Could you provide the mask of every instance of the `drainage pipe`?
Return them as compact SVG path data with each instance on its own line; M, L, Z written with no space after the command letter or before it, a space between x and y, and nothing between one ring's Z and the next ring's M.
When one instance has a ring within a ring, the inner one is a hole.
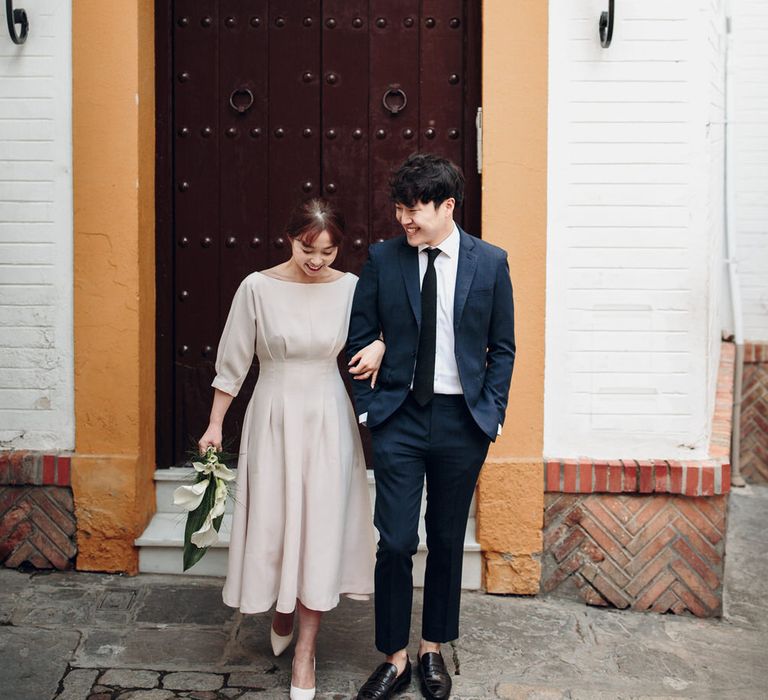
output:
M725 119L724 152L725 167L724 178L724 229L726 245L726 259L735 344L735 363L733 395L731 454L731 485L739 487L746 486L740 471L740 438L744 351L744 342L741 294L738 276L735 223L734 150L733 145L734 123L732 119L734 111L733 92L729 84L733 71L732 35L730 17L726 18L725 66Z

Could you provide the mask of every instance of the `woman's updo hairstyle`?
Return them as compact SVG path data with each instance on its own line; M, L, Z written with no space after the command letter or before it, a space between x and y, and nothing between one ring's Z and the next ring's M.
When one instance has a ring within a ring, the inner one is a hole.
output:
M321 198L312 198L297 205L291 212L286 228L286 234L292 239L298 239L303 242L311 245L323 231L327 231L334 246L338 247L342 244L345 233L345 224L343 216L330 202Z

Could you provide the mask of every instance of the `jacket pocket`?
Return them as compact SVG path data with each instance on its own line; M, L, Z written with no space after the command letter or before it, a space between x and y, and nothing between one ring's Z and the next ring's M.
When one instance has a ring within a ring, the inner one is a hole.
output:
M469 291L468 296L479 295L486 295L494 293L493 287L485 287L481 288L471 288Z

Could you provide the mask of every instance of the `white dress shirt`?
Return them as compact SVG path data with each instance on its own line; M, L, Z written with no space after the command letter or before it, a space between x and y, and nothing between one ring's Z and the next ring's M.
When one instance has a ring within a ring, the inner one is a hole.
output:
M452 233L436 247L441 251L434 263L437 281L436 349L434 389L434 394L463 394L455 356L454 315L454 303L460 244L460 237L458 229L454 223ZM420 285L425 275L428 263L426 251L430 246L423 244L418 246Z

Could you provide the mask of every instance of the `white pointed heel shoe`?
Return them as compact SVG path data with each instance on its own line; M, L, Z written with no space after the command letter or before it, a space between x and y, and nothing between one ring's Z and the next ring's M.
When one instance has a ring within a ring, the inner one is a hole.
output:
M290 689L290 700L313 700L317 691L315 687L307 689L301 688L296 687L291 684ZM315 667L315 662L313 659L313 667Z
M291 684L290 691L290 700L314 700L316 692L316 688L306 689L298 688L292 685Z
M282 636L276 633L274 629L270 625L270 637L271 645L274 656L278 657L286 650L291 643L293 638L293 630L289 635Z

